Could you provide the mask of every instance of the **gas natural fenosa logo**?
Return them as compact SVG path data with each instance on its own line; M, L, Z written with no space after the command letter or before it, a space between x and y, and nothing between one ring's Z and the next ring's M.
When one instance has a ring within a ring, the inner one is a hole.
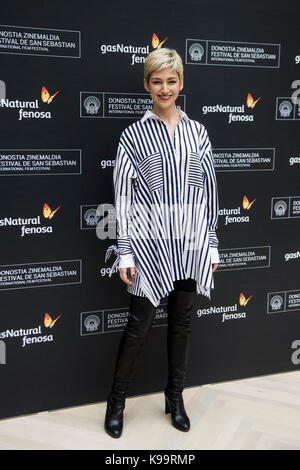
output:
M45 343L49 342L53 342L54 338L53 334L48 334L48 332L43 332L41 324L32 328L25 329L21 328L16 330L14 329L7 329L1 332L0 333L0 339L20 338L21 340L22 348L26 347L27 345ZM45 313L43 323L44 328L52 328L56 322L61 316L62 314L58 315L53 321L51 316L47 313Z
M248 93L246 100L246 109L244 104L235 106L219 104L213 105L205 105L201 108L204 115L211 113L221 113L228 114L228 123L237 122L254 122L254 114L250 114L246 113L247 109L251 110L255 108L256 105L261 98L261 96L254 100L254 99L251 93Z
M219 210L219 216L225 216L225 225L227 225L233 223L242 223L249 222L251 218L247 215L242 215L241 212L241 208L240 206L238 207L229 209L225 208ZM247 196L245 195L244 194L242 201L242 208L246 211L250 210L250 209L256 200L256 198L255 198L250 202Z
M139 64L140 63L144 63L147 55L151 52L149 49L149 45L143 46L123 45L125 44L116 43L118 44L101 44L100 48L102 55L109 53L131 54L131 65ZM168 37L161 41L156 33L153 33L152 38L151 44L153 49L157 49L161 48L163 44L167 41Z
M40 110L39 102L38 99L32 100L24 100L14 99L12 100L5 97L0 99L0 108L5 109L17 109L19 118L18 120L29 119L51 119L52 115L50 111ZM42 103L48 104L52 103L54 97L58 94L60 90L56 91L52 96L50 94L45 86L43 86L41 92L41 99ZM28 109L33 109L33 111L28 111Z
M53 225L42 226L41 216L38 215L34 217L5 217L0 220L0 227L10 227L21 226L21 231L20 236L22 237L26 235L46 233L53 233ZM57 211L60 209L60 205L53 211L48 204L44 202L42 213L44 219L52 219Z
M253 299L253 293L247 298L243 292L240 292L239 298L237 303L229 305L213 306L206 309L199 309L197 312L198 319L202 317L202 316L214 314L222 314L222 323L228 320L246 319L246 311L244 311L239 307L246 307L249 302L252 297Z

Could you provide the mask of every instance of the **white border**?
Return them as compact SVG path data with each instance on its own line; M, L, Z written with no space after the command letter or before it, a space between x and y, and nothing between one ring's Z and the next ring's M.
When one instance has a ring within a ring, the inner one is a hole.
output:
M78 33L79 35L79 56L64 56L60 55L42 54L21 53L13 52L2 52L0 47L0 53L5 54L16 55L20 55L41 56L54 57L71 58L75 58L73 59L81 58L81 31L73 30L56 29L48 28L27 27L23 26L7 25L0 24L0 26L15 28L30 29L35 29L43 31L58 31L69 32Z
M287 300L287 294L293 292L300 292L300 289L294 289L292 290L285 290L273 292L268 292L267 295L267 314L271 314L282 313L287 312L288 313L300 310L300 306L294 309L290 309L288 310L286 309L288 307L286 306ZM268 310L269 306L269 296L275 294L281 294L284 293L284 306L285 308L284 310L277 311L273 311L271 312Z
M185 60L186 58L185 64L188 65L198 65L219 66L223 66L244 67L248 67L269 68L267 69L274 68L280 68L280 62L281 44L273 43L259 43L249 42L233 41L213 40L203 39L197 38L199 39L186 38L186 55ZM207 59L208 43L209 41L213 42L224 43L245 44L266 45L275 46L279 46L278 55L278 65L276 66L251 65L247 65L229 64L213 64L207 63ZM206 48L206 63L187 62L187 41L200 41L205 42L207 43Z
M100 334L104 332L102 331L101 331L93 333L85 333L87 334L82 333L82 326L83 320L82 318L83 314L89 313L97 313L102 312L104 311L102 310L98 310L94 311L88 311L80 312L80 336L90 336ZM103 317L102 313L100 314L102 315L98 315L100 318L101 329L103 330Z
M292 216L290 215L291 209L291 198L295 198L300 200L300 196L281 196L283 197L277 196L275 196L271 198L271 220L284 219L295 219L300 218L300 214L299 216ZM273 213L273 199L289 199L288 216L278 217L272 217Z
M98 208L101 203L97 204L81 204L80 207L80 229L83 230L96 230L98 223L94 226L96 227L82 227L82 208L85 207L94 207Z
M104 318L103 316L106 311L109 312L116 310L125 310L122 308L115 308L111 309L103 309L92 311L88 311L80 312L80 336L89 336L102 334L109 333L121 332L121 334L124 330L124 326L123 328L119 330L103 331L104 327ZM82 333L82 315L86 313L100 313L98 312L102 312L102 316L101 320L102 326L102 331L101 331L94 333L85 333L87 334ZM154 325L152 322L151 328L162 327L168 326L168 322L164 323L166 324ZM156 309L157 309L162 306L167 306L167 302L165 302L156 307ZM128 318L130 315L129 306L124 309L129 312ZM154 315L153 320L154 322L155 317Z
M267 314L277 313L281 313L287 311L285 310L279 311L269 312L268 307L269 309L269 296L272 294L284 294L284 308L286 305L286 291L283 290L283 291L272 292L268 292L267 295Z
M2 288L0 285L0 292L6 290L12 290L30 288L51 287L56 286L60 286L77 284L81 284L82 282L82 262L81 258L76 260L62 260L54 261L42 262L24 263L14 264L0 265L0 268L8 266L27 266L32 264L35 265L39 264L56 263L62 263L66 262L79 261L80 267L79 273L80 275L80 281L76 282L65 283L57 284L52 284L50 283L45 285L31 286L27 286L7 288Z
M269 248L269 260L268 258L269 264L267 265L262 266L246 267L241 267L225 269L222 268L220 262L219 265L220 267L219 272L231 271L236 270L253 269L268 268L270 267L271 253L271 246L265 245L267 246L263 246L245 247L235 248L219 249L219 253L223 252L221 251L242 250L248 249L263 248Z
M5 151L15 152L16 151L23 151L21 152L32 151L36 152L40 151L44 152L45 151L79 151L79 162L80 172L78 173L51 173L51 171L47 173L37 173L31 174L24 172L25 173L10 174L6 174L4 171L3 174L0 170L0 177L3 176L13 176L11 177L18 176L46 176L59 175L57 176L64 175L66 176L71 175L82 175L82 149L28 149L6 149L0 148L0 152Z
M237 169L221 169L219 170L216 166L215 171L219 173L224 172L232 172L232 173L240 171L274 171L275 167L275 148L257 148L259 147L253 148L248 148L250 147L242 148L243 147L230 148L226 147L228 148L214 148L212 149L212 153L214 153L214 150L250 150L255 151L255 149L260 150L273 150L273 168L263 169L241 169L243 168Z
M147 93L137 93L123 92L125 93L119 92L105 92L97 91L99 92L93 91L80 91L80 104L79 102L80 108L80 118L89 118L93 119L98 118L104 118L109 119L113 118L118 119L136 119L138 120L142 118L145 113L138 116L104 116L105 96L107 94L116 95L120 94L121 95L137 95L142 96L144 95L149 96L149 94ZM82 116L81 111L82 106L82 101L81 94L85 93L93 95L94 94L103 94L103 111L102 116ZM177 96L182 97L183 97L184 107L184 111L185 113L186 105L186 95L184 94L180 94Z

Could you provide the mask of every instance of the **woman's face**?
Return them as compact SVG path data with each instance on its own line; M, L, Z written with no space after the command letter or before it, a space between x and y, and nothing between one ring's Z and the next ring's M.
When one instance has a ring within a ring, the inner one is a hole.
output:
M153 107L165 109L174 106L180 91L183 87L183 83L180 82L178 74L171 67L160 70L151 73L149 83L144 79L144 85L145 89L149 92L153 101Z

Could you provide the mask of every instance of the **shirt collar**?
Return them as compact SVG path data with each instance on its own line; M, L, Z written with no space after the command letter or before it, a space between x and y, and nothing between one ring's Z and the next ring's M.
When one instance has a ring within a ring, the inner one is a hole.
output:
M160 118L154 113L150 110L148 109L145 113L142 119L140 120L143 122L149 118L160 120ZM187 121L189 120L189 119L186 113L182 110L178 108L177 109L177 110L181 116L179 120L183 119Z

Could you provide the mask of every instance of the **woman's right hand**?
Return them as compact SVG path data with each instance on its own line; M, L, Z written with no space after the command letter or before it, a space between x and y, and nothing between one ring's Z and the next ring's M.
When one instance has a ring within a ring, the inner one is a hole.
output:
M119 268L120 276L121 280L126 284L129 285L133 285L133 282L130 281L129 278L135 278L136 274L135 269L135 267L131 267L127 268ZM129 276L127 272L127 271L129 270Z

